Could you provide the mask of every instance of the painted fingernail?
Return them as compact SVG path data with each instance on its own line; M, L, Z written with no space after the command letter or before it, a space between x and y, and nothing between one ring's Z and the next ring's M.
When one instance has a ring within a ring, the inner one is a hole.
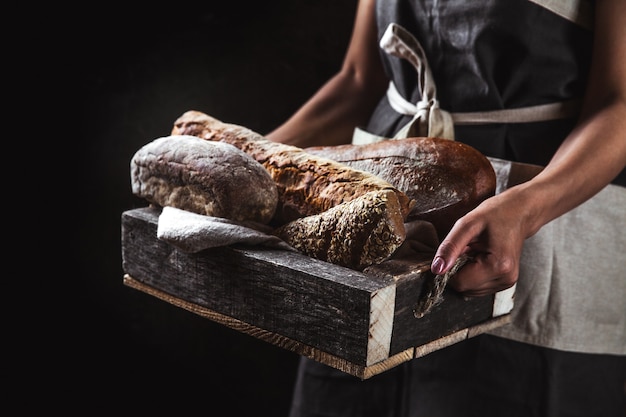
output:
M436 257L435 257L432 263L431 268L432 272L439 275L443 273L445 266L445 262L443 258L439 256L438 256Z

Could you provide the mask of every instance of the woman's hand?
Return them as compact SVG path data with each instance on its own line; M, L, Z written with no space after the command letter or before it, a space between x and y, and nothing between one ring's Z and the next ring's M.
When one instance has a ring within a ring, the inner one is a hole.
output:
M518 186L496 196L489 198L457 221L436 252L431 268L434 274L442 274L449 270L460 255L464 253L474 258L450 278L447 285L467 296L481 296L495 293L510 287L517 282L523 242L534 231L529 231L526 213L531 211L524 209L524 187Z

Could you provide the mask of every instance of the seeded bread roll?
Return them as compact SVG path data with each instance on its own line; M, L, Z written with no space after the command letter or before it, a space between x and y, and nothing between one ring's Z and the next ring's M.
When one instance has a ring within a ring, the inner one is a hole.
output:
M225 123L206 114L196 111L188 111L176 120L171 133L197 136L206 140L226 142L233 145L247 153L264 166L277 184L279 195L279 203L272 224L279 226L301 217L318 214L344 202L350 201L371 191L390 190L395 194L399 204L399 209L403 218L408 214L413 204L406 194L393 187L390 183L366 171L355 169L331 159L310 154L300 148L267 140L261 135L242 126Z
M261 164L236 147L222 142L210 142L194 136L174 135L157 139L141 147L131 159L131 184L133 194L161 207L170 206L199 214L230 219L243 222L249 221L266 224L273 218L278 202L278 193L276 185L271 177Z
M322 213L297 219L275 230L274 234L301 252L309 256L335 264L358 270L380 263L390 257L400 246L406 238L403 218L400 214L399 204L394 192L390 190L370 191L350 201L337 205Z

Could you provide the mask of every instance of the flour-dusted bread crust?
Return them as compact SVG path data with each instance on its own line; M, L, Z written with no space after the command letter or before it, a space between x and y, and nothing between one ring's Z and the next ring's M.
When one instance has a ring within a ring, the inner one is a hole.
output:
M161 207L170 206L199 214L225 218L237 221L249 221L266 224L273 218L278 202L278 191L275 183L263 166L244 152L232 145L221 142L210 142L194 136L174 135L156 139L140 148L131 159L131 185L133 194Z
M223 142L236 146L264 166L278 186L279 202L275 216L271 223L276 228L275 234L303 253L315 258L359 270L387 259L394 253L406 238L404 220L411 209L413 201L388 182L366 171L353 168L330 159L310 154L300 148L270 141L259 134L242 126L225 123L201 112L189 111L176 120L171 133L175 135L193 135L209 141Z
M275 230L275 234L301 252L311 257L354 269L360 270L388 259L400 246L406 238L406 234L397 196L390 190L370 191L352 200L333 207L322 213L297 219Z
M369 172L353 168L328 158L311 154L297 147L270 141L254 131L239 125L225 123L204 113L196 111L187 111L175 121L171 134L176 135L192 135L211 141L219 141L231 144L244 151L264 166L276 183L279 191L279 201L274 224L279 226L295 219L311 215L319 214L339 204L350 201L371 191L389 190L396 194L402 216L406 217L413 203L409 197L386 181Z
M490 162L483 154L467 144L446 139L427 137L415 137L403 139L390 140L364 145L325 146L305 148L308 153L332 159L354 168L370 172L391 184L408 195L415 203L406 220L418 219L430 221L435 227L440 237L445 236L456 220L475 207L485 199L495 194L496 184L496 175Z

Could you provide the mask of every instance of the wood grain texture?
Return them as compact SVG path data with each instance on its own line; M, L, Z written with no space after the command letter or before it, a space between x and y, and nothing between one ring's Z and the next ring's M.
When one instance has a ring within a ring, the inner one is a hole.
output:
M413 313L425 282L431 276L428 259L404 260L389 260L360 272L311 258L295 252L244 246L222 247L189 254L157 239L156 232L160 208L140 208L122 213L122 258L125 284L177 306L260 339L318 361L364 379L404 362L506 323L509 315L492 318L493 296L467 300L446 289L443 302L424 317L417 319Z
M385 371L414 358L414 349L409 349L391 357L387 357L369 366L358 365L300 342L244 322L181 299L138 281L126 273L123 280L125 285L140 291L178 307L238 331L285 349L325 364L362 379L366 379L372 376Z
M211 249L194 254L185 253L157 239L156 232L159 209L139 209L123 214L123 270L139 281L177 297L219 313L285 336L339 356L349 361L365 365L367 361L371 299L377 291L394 285L393 278L372 280L357 271L313 259L298 253L254 247L224 247Z

